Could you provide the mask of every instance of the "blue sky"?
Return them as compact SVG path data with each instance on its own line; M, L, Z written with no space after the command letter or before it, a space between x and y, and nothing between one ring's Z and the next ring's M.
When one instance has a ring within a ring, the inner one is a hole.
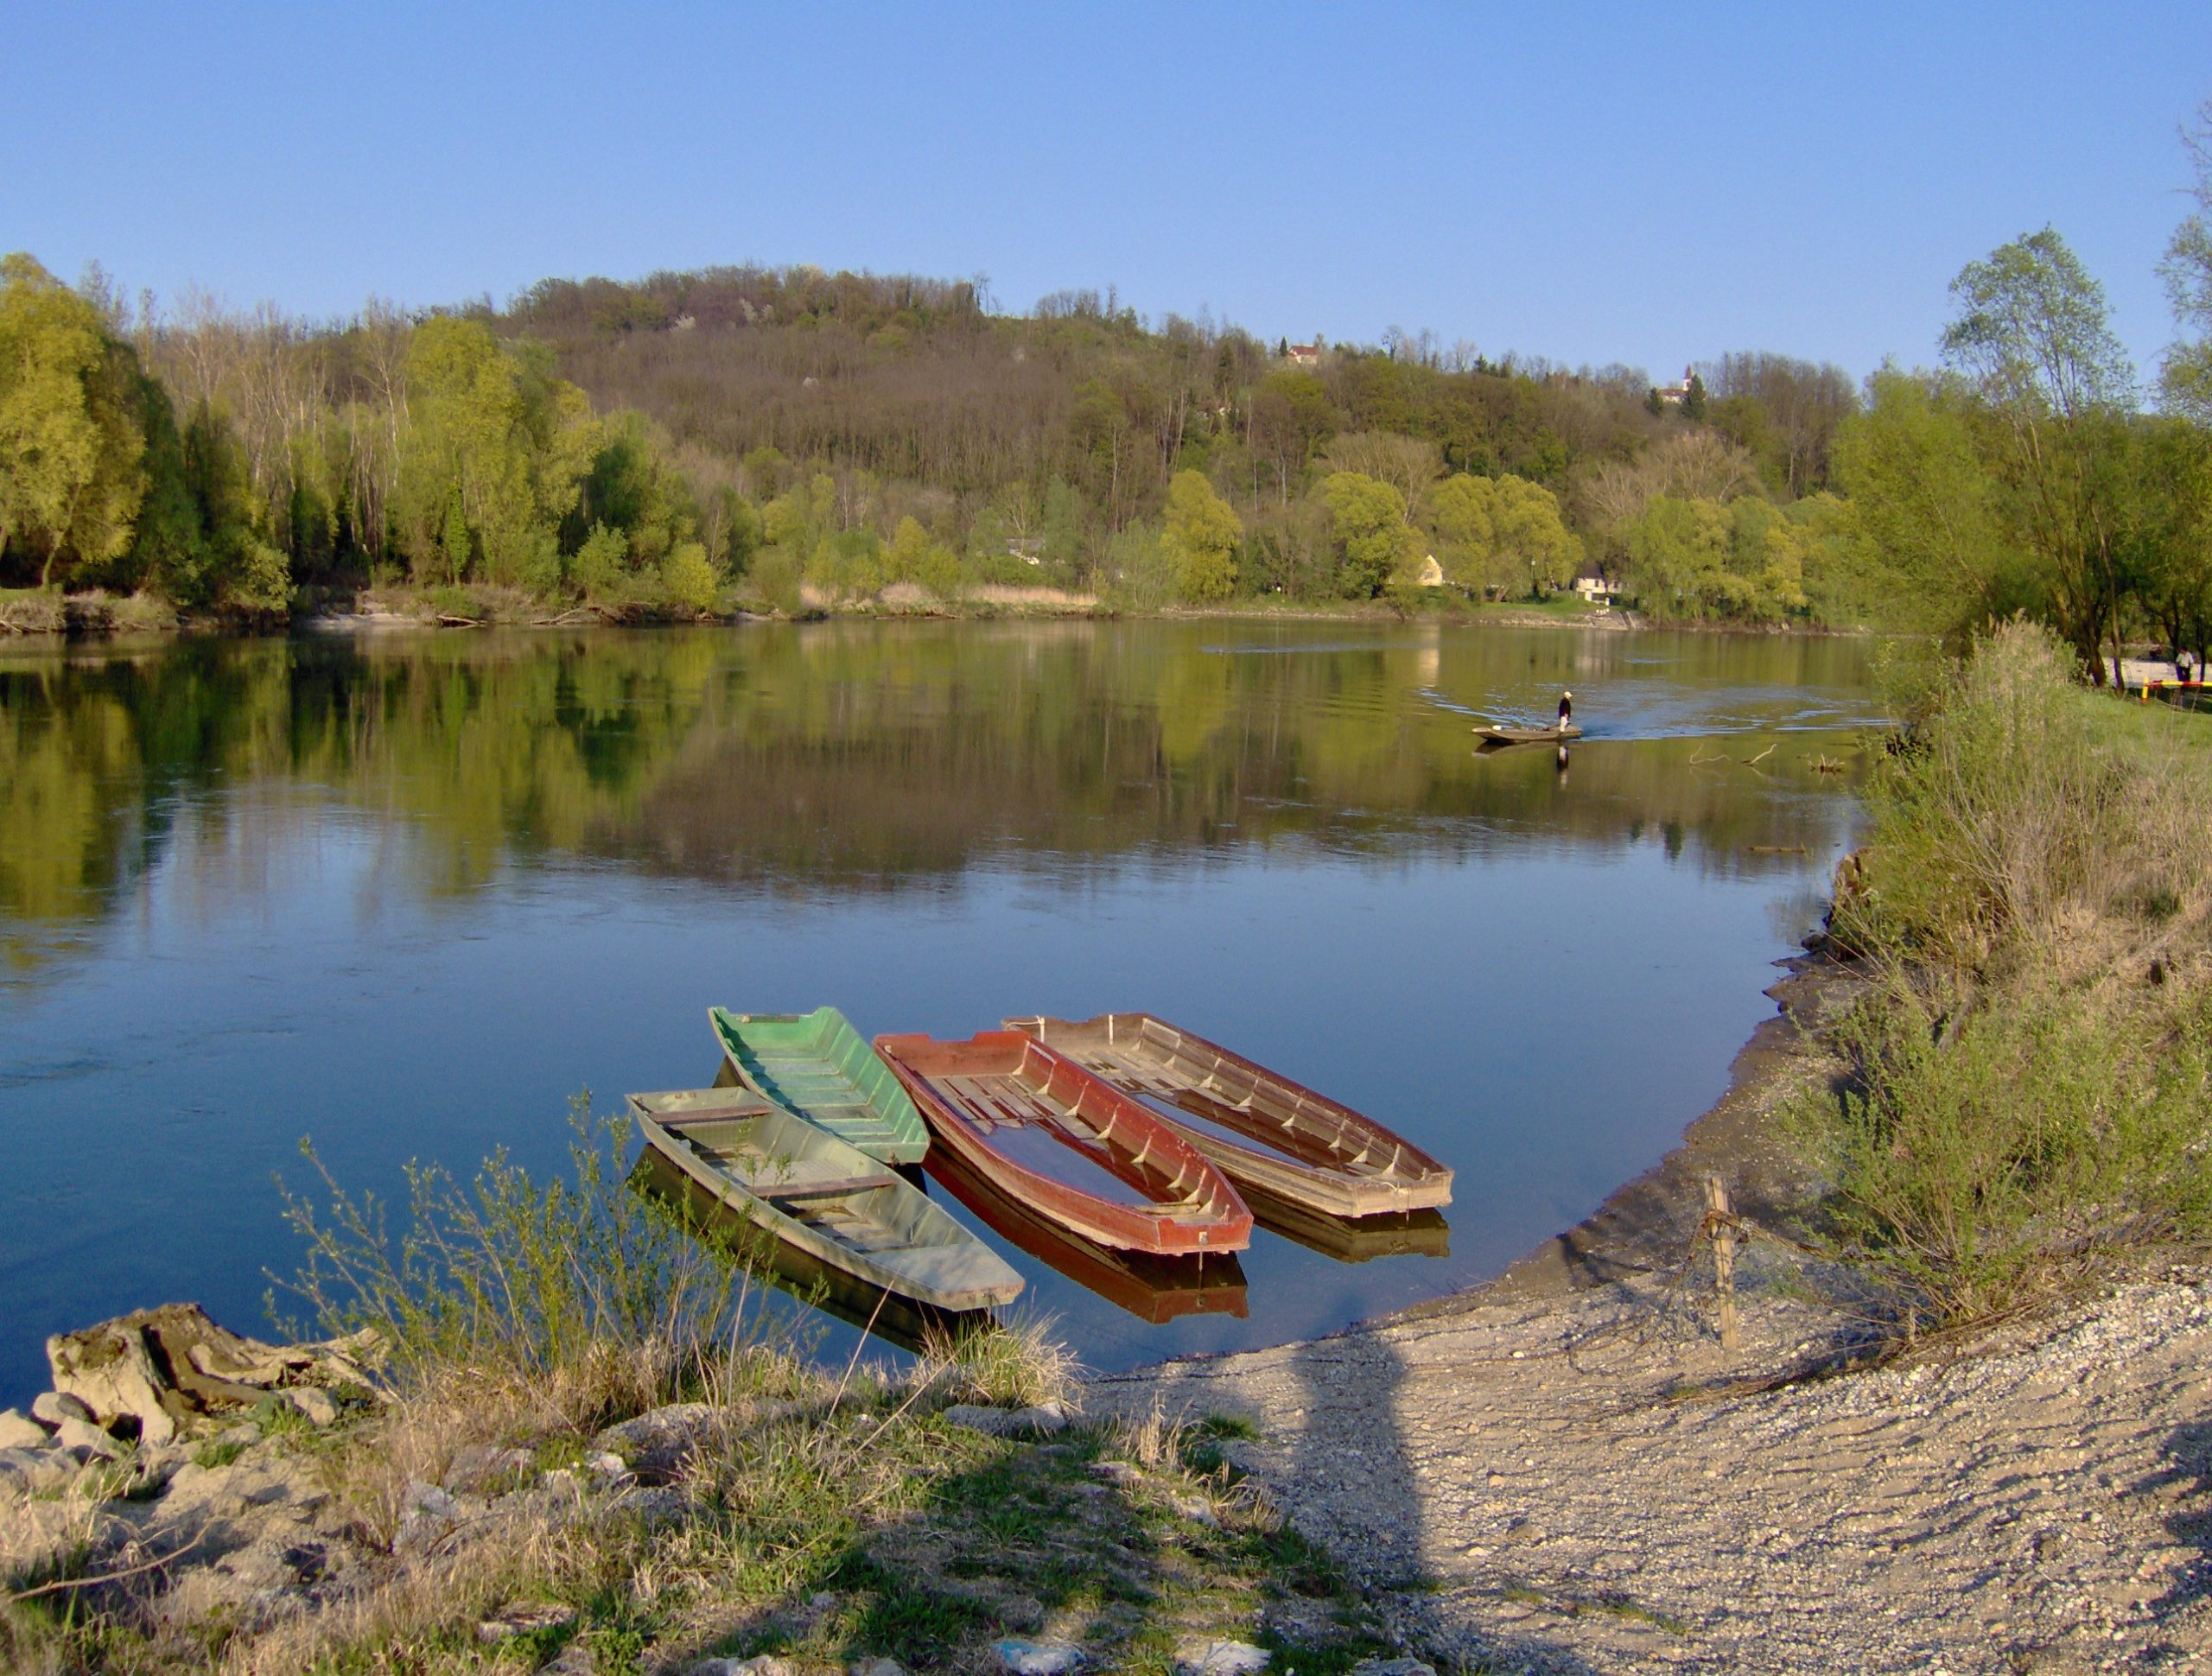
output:
M2051 222L2107 285L2117 327L2147 374L2171 333L2154 264L2183 208L2177 125L2212 93L2212 13L2196 4L1796 7L785 6L69 6L0 5L0 248L26 248L67 277L96 258L131 289L200 284L232 302L339 315L373 292L416 305L510 294L535 279L746 261L987 276L1001 307L1020 310L1060 287L1110 285L1146 314L1211 312L1266 334L1374 340L1392 325L1572 364L1626 361L1658 375L1733 348L1773 348L1867 371L1885 357L1932 361L1953 275L2006 238Z

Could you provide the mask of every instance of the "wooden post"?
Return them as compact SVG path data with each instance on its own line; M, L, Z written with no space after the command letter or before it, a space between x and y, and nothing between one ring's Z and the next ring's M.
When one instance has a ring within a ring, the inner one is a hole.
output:
M1713 1243L1719 1332L1723 1350L1733 1353L1739 1343L1733 1272L1734 1260L1738 1234L1727 1190L1719 1175L1706 1178L1706 1228Z

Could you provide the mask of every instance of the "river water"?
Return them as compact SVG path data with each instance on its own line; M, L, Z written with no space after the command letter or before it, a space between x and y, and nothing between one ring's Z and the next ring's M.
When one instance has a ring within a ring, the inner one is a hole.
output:
M537 1171L563 1167L569 1096L705 1084L718 1065L704 1011L842 1007L861 1031L964 1035L1011 1014L1151 1010L1370 1113L1457 1169L1447 1224L1334 1252L1262 1230L1237 1265L1189 1279L1050 1262L993 1233L1081 1358L1097 1368L1320 1332L1491 1275L1659 1158L1716 1095L1855 827L1851 792L1878 710L1860 643L1839 639L1217 621L812 625L639 633L413 634L0 654L0 1405L42 1387L42 1336L155 1302L192 1298L240 1330L264 1330L267 1275L297 1267L271 1175L301 1182L302 1135L346 1186L396 1194L410 1158L468 1170L497 1146ZM1563 766L1547 746L1478 754L1477 722L1548 721L1564 684L1588 733Z

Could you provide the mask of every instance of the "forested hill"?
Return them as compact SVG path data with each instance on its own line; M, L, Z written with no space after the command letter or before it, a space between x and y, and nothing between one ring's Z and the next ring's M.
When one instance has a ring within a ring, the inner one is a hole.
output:
M867 472L895 503L913 496L925 525L961 545L978 516L1012 515L1017 542L1058 485L1087 552L1131 524L1160 517L1174 473L1199 471L1236 510L1258 568L1247 584L1304 593L1335 593L1339 578L1304 500L1318 478L1340 469L1389 484L1417 523L1430 485L1452 473L1541 487L1599 556L1654 489L1795 500L1827 487L1835 428L1856 406L1852 381L1840 371L1774 355L1727 355L1664 400L1639 368L1567 371L1394 333L1384 345L1263 343L1239 328L1169 315L1155 327L1096 291L1058 293L1024 317L989 313L968 283L747 267L656 275L637 283L546 281L493 318L501 332L551 345L561 369L605 408L635 408L664 426L695 474L735 472L734 486L755 491L774 479L777 457ZM1529 585L1527 556L1470 581ZM1573 573L1555 542L1537 581Z
M983 583L1042 583L1096 590L1124 607L1236 600L1541 598L1597 569L1656 619L1888 624L1952 631L2024 611L2055 625L2092 670L2128 636L2202 649L2212 634L2212 138L2196 193L2164 263L2179 328L2152 405L2108 326L2103 289L2053 229L2025 234L1959 273L1938 370L1881 369L1859 390L1841 371L1777 353L1727 353L1657 385L1639 369L1567 370L1392 331L1381 344L1268 342L1207 320L1145 321L1109 294L1060 293L1020 317L995 311L971 283L751 267L536 285L512 302L408 314L376 303L341 323L229 310L202 296L133 305L96 270L73 289L24 253L0 258L0 583L86 588L146 591L188 609L281 619L303 582L412 584L436 609L480 617L488 597L683 615L887 598L953 600Z

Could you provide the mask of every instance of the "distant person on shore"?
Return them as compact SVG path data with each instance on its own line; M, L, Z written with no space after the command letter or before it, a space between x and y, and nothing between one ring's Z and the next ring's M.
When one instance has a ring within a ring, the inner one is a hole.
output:
M1573 710L1571 690L1563 690L1558 707L1557 730L1563 732L1571 725Z

